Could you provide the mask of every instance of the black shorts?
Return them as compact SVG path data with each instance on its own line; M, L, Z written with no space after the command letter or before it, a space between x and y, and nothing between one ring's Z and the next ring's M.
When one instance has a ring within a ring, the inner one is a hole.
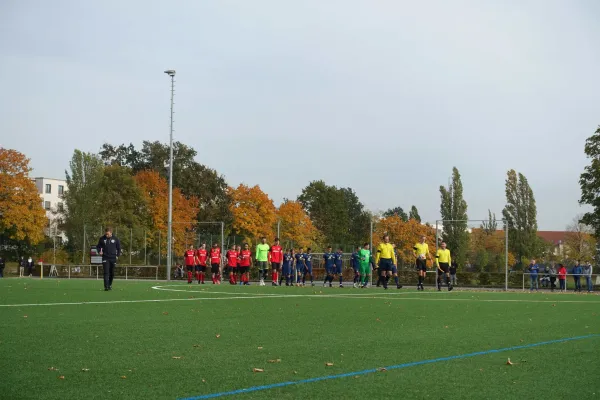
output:
M280 270L281 268L281 263L277 263L273 262L270 264L272 265L272 269L275 270Z
M227 267L227 271L228 273L232 273L235 274L237 270L237 268L236 267L228 266Z
M242 266L238 267L238 272L242 274L244 274L248 272L250 267L246 266Z
M426 259L417 258L416 261L416 270L419 271L424 271L424 273L427 269L426 264Z
M196 265L195 267L195 271L198 272L205 272L206 268L206 266Z
M219 273L220 269L220 264L211 264L211 273L215 273L213 274Z
M186 266L187 271L190 272L194 271L194 266Z
M392 269L393 264L392 259L390 259L382 258L381 260L380 258L379 265L380 269L382 272L391 271Z
M439 263L439 266L437 270L439 275L447 274L449 270L449 264L447 263Z

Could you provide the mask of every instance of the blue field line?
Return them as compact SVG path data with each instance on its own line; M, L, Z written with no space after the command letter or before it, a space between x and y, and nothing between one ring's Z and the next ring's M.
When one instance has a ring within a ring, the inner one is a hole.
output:
M580 336L553 340L535 343L504 348L488 350L458 355L406 363L385 367L386 370L400 369L439 362L468 358L483 355L530 348L546 345L586 339L600 337L600 334L589 334L591 335ZM328 380L364 375L378 372L380 368L359 371L333 375L318 377L295 381L290 381L235 390L231 391L214 393L185 398L179 400L195 400L208 399L273 389L276 388Z

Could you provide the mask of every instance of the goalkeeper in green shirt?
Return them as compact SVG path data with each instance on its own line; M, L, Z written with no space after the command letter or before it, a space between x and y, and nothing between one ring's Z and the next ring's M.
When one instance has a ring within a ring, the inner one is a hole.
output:
M361 279L360 286L362 288L366 288L370 272L371 260L371 256L370 247L369 243L365 243L362 249L360 249L358 253L360 278Z
M261 243L256 246L256 255L255 259L258 265L260 282L259 285L261 286L265 286L264 280L266 279L268 266L268 255L270 247L267 243L267 239L264 237L261 238L262 243Z

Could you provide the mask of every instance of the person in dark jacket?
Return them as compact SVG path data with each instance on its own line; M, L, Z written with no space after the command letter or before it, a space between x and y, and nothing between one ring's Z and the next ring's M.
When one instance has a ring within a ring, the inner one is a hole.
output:
M5 267L5 262L3 258L1 256L0 258L0 278L3 278L3 274Z
M119 256L121 255L121 249L119 239L112 234L112 228L105 228L105 235L100 238L97 247L98 252L102 257L104 281L104 287L105 291L112 290L112 284L114 276L114 269Z
M28 273L28 276L31 277L35 272L35 264L32 257L29 257L26 262L26 273Z

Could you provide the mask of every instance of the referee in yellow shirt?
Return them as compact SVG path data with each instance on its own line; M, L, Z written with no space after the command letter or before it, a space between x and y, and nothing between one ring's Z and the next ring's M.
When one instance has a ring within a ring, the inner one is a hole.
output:
M432 258L430 251L426 242L426 236L422 236L420 242L415 244L414 248L413 248L416 259L416 267L418 274L418 281L417 290L424 290L423 283L426 276L427 266L427 259L431 260Z
M396 258L394 248L392 244L390 243L390 239L388 235L385 235L383 239L384 243L380 243L377 249L376 260L376 265L380 267L382 282L384 289L388 289L386 276L390 275L391 276L393 268L396 264Z
M442 276L444 276L448 289L450 292L453 288L450 281L449 269L451 262L451 257L450 250L446 248L446 243L442 241L441 245L441 249L438 249L436 255L437 277L437 285L438 291L441 291L441 284Z

